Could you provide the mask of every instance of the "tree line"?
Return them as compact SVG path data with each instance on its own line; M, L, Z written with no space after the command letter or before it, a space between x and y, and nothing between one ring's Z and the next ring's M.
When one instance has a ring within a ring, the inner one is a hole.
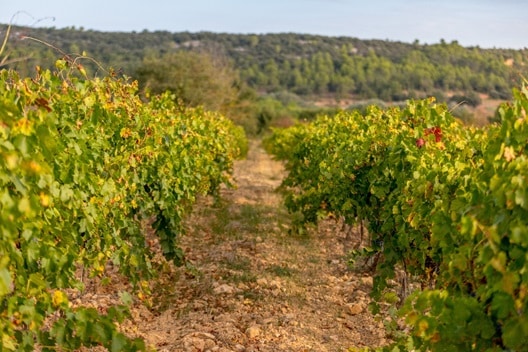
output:
M35 66L52 67L58 55L85 55L96 60L97 65L87 59L86 65L96 74L103 74L102 70L109 67L139 81L141 88L149 87L154 92L165 89L178 93L183 100L196 98L187 96L200 81L218 88L226 97L208 90L213 97L206 97L201 103L212 108L235 107L248 110L244 100L273 95L294 94L304 99L325 94L336 99L378 99L385 102L399 102L411 98L434 96L443 101L464 102L474 106L479 104L481 94L498 99L510 99L512 88L517 86L528 73L528 48L521 50L496 48L464 47L455 41L449 43L443 40L436 44L411 43L377 40L363 40L351 37L333 37L292 33L272 34L236 34L201 32L196 33L159 31L126 32L102 32L77 28L35 28L11 27L11 34L7 46L9 57L17 60L4 60L4 66L17 69L22 75L33 75ZM198 76L183 79L181 74L186 71ZM0 25L0 35L4 36L7 28ZM184 64L195 68L182 69ZM198 55L207 59L197 59Z

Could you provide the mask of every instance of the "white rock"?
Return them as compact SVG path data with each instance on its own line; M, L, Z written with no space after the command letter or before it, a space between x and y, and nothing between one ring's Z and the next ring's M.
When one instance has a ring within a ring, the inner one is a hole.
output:
M247 338L253 339L257 337L261 334L261 330L260 327L255 325L250 327L246 330L246 335L249 337Z
M210 339L203 340L204 342L204 349L205 351L213 349L216 345L215 341L214 341Z
M239 352L243 352L247 349L242 345L238 344L234 346L235 350L235 351Z
M256 282L258 286L259 286L263 287L268 285L268 283L266 279L264 278L258 278Z
M281 289L281 283L277 280L272 280L269 284L269 286L273 289Z
M199 332L192 335L199 338L206 339L215 340L216 338L213 334L205 332Z
M235 292L235 288L227 284L222 284L215 288L214 288L213 292L216 294L231 294Z
M364 308L361 304L357 303L352 303L354 304L348 304L347 307L347 313L351 315L355 315L359 314L363 312Z
M185 339L184 342L185 351L193 352L197 350L200 351L204 351L205 347L205 341L195 337L190 337L192 338Z
M361 280L364 285L371 286L373 285L373 278L371 277L365 277L361 278Z

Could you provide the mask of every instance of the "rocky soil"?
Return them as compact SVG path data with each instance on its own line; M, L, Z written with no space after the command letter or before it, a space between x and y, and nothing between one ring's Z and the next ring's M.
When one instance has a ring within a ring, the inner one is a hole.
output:
M290 216L283 207L281 196L276 190L284 176L282 165L269 157L257 142L253 142L246 160L238 161L235 167L236 189L223 189L221 199L204 198L199 201L192 216L186 221L187 232L181 243L190 264L186 267L177 268L167 265L160 267L160 277L153 283L149 306L136 304L132 311L132 318L121 327L129 334L143 337L149 346L159 351L319 351L346 351L350 348L375 347L389 343L380 317L374 317L368 309L372 277L364 272L350 269L347 265L347 250L358 244L359 234L353 231L351 236L345 236L339 225L328 221L304 236L290 234Z

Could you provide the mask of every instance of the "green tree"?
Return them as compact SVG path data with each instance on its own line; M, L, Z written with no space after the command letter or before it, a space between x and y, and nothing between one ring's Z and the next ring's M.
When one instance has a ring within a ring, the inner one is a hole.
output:
M279 68L277 64L274 60L270 59L266 63L264 67L264 73L266 74L267 80L267 86L272 90L278 88L280 85L280 81Z
M214 57L210 54L188 51L179 51L165 55L160 58L145 58L140 66L136 71L136 77L143 93L159 94L168 91L174 93L176 98L191 106L202 106L207 109L227 113L237 100L240 92L240 81L237 73L226 59Z

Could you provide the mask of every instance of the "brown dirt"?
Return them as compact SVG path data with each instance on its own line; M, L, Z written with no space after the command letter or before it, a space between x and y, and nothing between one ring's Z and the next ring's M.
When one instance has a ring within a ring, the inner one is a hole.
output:
M501 103L505 102L504 100L494 99L489 98L485 95L481 95L482 103L474 109L474 113L475 117L475 121L474 121L477 126L483 126L489 123L489 118L494 116L495 112Z
M258 142L252 142L247 159L236 163L235 170L236 189L222 189L219 202L209 198L201 199L194 212L186 223L187 233L182 239L182 245L191 264L190 268L173 268L167 265L154 285L150 308L140 305L133 309L133 318L122 326L126 332L143 337L150 346L162 351L344 351L351 347L379 346L388 343L382 322L371 315L367 307L373 278L360 272L350 270L346 264L346 249L353 245L336 225L326 224L313 231L308 236L288 235L290 217L283 208L281 196L275 191L285 173L280 163L270 159Z

